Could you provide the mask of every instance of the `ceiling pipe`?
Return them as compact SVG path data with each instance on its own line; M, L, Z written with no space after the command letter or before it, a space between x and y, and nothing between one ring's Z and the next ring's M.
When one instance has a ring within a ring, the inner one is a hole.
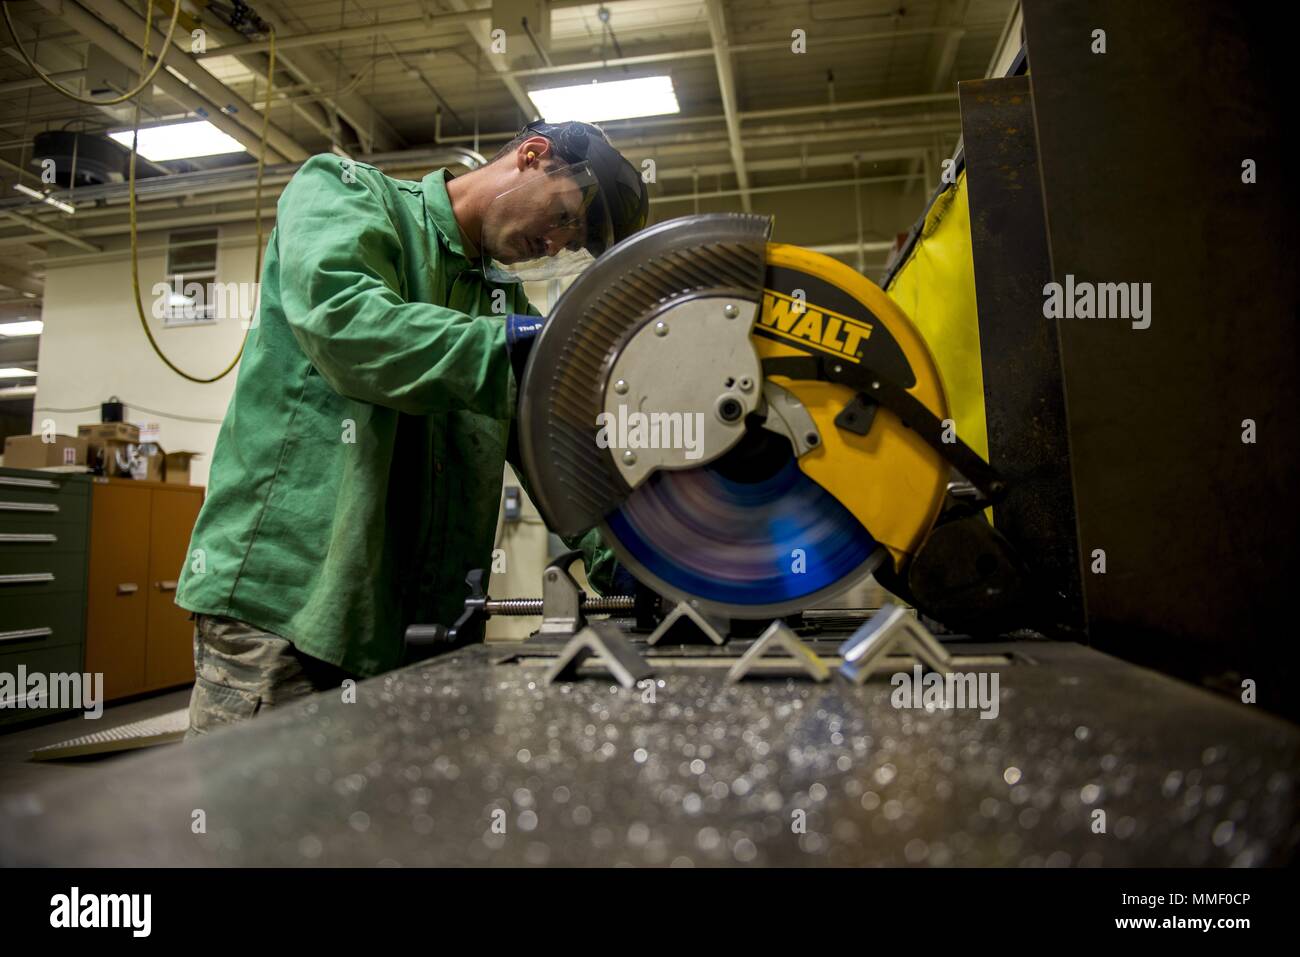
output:
M0 215L37 232L89 251L100 251L101 247L63 230L35 220L20 213L8 210L0 211ZM26 241L31 242L35 237L29 237Z
M203 194L200 200L189 194L175 198L161 198L137 205L138 215L147 216L153 213L181 209L197 210L253 200L257 194L252 187L216 193ZM822 180L761 187L751 187L751 192L757 194L798 190L810 190L845 187L857 184L870 184L907 181L921 175L904 173L892 175L866 176L856 179ZM80 210L77 215L78 224L123 215L120 205L100 206ZM277 183L264 183L263 197L265 202L273 202L284 185L284 181ZM674 194L650 197L651 204L688 201L692 194ZM739 190L716 190L699 194L699 198L716 198L739 195Z
M798 191L847 187L892 182L905 182L917 174L905 174L853 178L793 183L762 187L750 187L749 191L752 195ZM693 192L651 197L650 201L651 205L697 201L701 199L723 198L740 195L740 190L731 189L699 193ZM853 244L855 251L857 246Z
M751 161L748 165L752 172L778 171L803 167L816 168L851 165L855 157L862 162L903 160L914 158L923 147L824 154L807 158L795 157ZM143 220L140 224L140 232L194 225L195 215L201 214L205 223L218 223L250 221L254 215L252 204L236 210L218 211L210 208L213 203L197 203L190 207L176 207L188 210L183 217L160 220ZM387 157L367 157L365 161L387 171L405 170L426 171L445 164L449 157L440 162L435 153L416 157L403 153ZM668 180L729 174L734 170L729 162L658 170L658 180ZM78 237L102 237L125 234L127 227L125 212L121 211L123 219L116 223L98 225L79 231ZM0 246L30 243L40 239L29 235L0 235ZM264 218L274 218L274 204L269 202L276 194L278 188L264 185L264 201L270 207L263 210Z
M353 90L332 96L328 101L359 134L364 152L394 149L404 145L404 141L389 121L382 117L364 95ZM319 54L305 47L284 50L280 38L288 32L287 23L274 11L263 5L258 14L277 31L277 58L283 60L287 67L318 90L324 90L326 82L333 84L334 70Z
M251 183L256 168L253 163L238 166L138 179L137 196L141 202L174 196L194 197L240 189ZM894 136L957 132L944 116L918 126L891 126L865 131L849 121L835 121L831 130L823 128L828 124L774 124L748 130L755 136L797 136L800 142L820 143L852 139L865 140ZM388 169L426 170L443 164L461 165L470 170L485 162L481 155L458 146L440 145L424 149L370 154L361 159ZM728 141L678 133L667 140L639 142L620 146L625 150L643 151L655 155L690 155L727 149ZM93 203L117 204L126 203L126 184L117 183L77 188L77 203L83 207ZM263 179L267 187L288 181L300 164L286 163L266 166ZM17 196L0 198L0 209L9 208L42 215L55 215L50 209ZM868 159L885 161L900 156L915 157L921 147L863 153ZM66 191L56 190L50 194L57 199L66 198ZM759 147L766 145L757 140L746 140L748 146ZM659 174L671 179L675 172L668 168ZM803 165L802 158L790 168Z
M748 120L852 111L949 102L954 104L958 98L956 92L950 93L933 93L873 99L820 104L796 107L785 107L741 112L741 120Z
M0 95L8 93L37 88L44 86L44 81L38 77L30 77L23 79L7 81L0 84ZM75 69L66 71L47 74L51 80L60 83L81 79L84 75L84 70Z
M277 37L277 50L330 44L382 35L392 39L429 35L434 27L479 24L490 19L491 6L421 17L359 25L345 28ZM681 50L619 57L534 68L498 71L500 76L511 78L549 75L715 56L712 46ZM952 33L963 34L963 29L928 27L886 32L879 31L864 34L832 35L817 38L819 44L859 43ZM269 44L265 41L251 41L211 49L195 56L201 60L224 56L234 56L267 51ZM791 41L783 39L731 45L731 53L771 52L788 49Z
M20 269L0 262L0 285L22 294L33 296L40 296L43 292L43 284L33 276Z
M869 140L883 137L957 132L957 117L920 115L915 117L890 118L888 126L866 129L848 120L801 124L769 124L744 131L754 137L797 137L800 143L834 142L849 139ZM255 163L138 179L136 189L140 202L173 196L193 197L240 188L251 183L256 170ZM461 165L470 170L486 161L479 153L452 144L439 144L431 148L369 154L361 158L375 165L387 164L389 169L433 168L438 163ZM711 134L678 133L665 138L618 144L626 151L642 151L656 155L687 155L727 149L729 143ZM79 205L126 203L126 185L120 183L77 187L76 198ZM264 183L269 186L288 181L300 163L269 164L264 171ZM33 213L55 215L53 210L18 196L0 198L0 209L11 208ZM753 148L767 146L758 139L745 139L745 146ZM66 191L56 190L50 194L57 199L67 199ZM902 126L909 119L919 125Z
M645 54L641 54L598 60L512 70L504 74L514 78L554 75L557 74L703 58L714 56L714 46ZM939 28L920 28L891 32L876 32L865 34L833 35L818 37L817 44L824 45L868 42L920 36L949 32L965 32ZM729 51L734 54L787 51L791 47L789 39L729 45Z
M740 193L742 209L747 213L752 212L748 175L745 164L744 145L741 138L736 87L728 43L725 18L721 0L706 0L706 12L711 40L715 53L715 62L728 139L728 145Z
M393 171L411 169L423 172L445 166L459 165L472 170L487 162L481 155L459 147L438 147L432 149L373 154L363 157L362 161L379 168ZM11 208L12 200L0 200L0 216L13 220L28 228L91 251L99 251L100 247L83 238L124 234L129 226L127 221L84 228L73 234L48 225ZM204 187L230 189L230 185L212 175L229 171L210 171L155 178L159 181L153 190L146 189L149 179L137 182L137 199L164 198L177 194L184 196L199 195ZM300 165L295 163L265 168L263 183L264 217L274 218L274 198ZM78 188L76 194L82 202L119 202L117 213L124 217L128 186L125 182ZM194 224L194 215L213 203L200 201L191 205L187 218L173 222L141 221L140 231ZM251 205L246 209L224 214L203 212L204 222L229 222L254 218L254 210ZM0 235L0 246L18 245L44 241L40 237L29 234Z
M287 73L295 80L292 84L281 81L275 83L275 105L286 106L328 141L334 138L332 118L323 107L302 97L293 97L286 94L303 88L297 84L303 79L300 71L287 59L277 53L277 73ZM265 102L257 102L256 97L266 98L266 77L270 58L264 54L252 54L236 58L250 73L246 97L260 113L267 109ZM242 34L214 15L207 23L207 42L216 36L224 42L243 39ZM178 34L173 42L187 53L191 52L192 40L189 35ZM227 81L225 85L236 90L245 84L239 81Z
M48 0L41 0L43 6L57 14L61 20L121 63L133 70L139 70L141 50L77 4L71 2L53 3ZM209 122L238 141L255 155L260 145L259 136L222 111L220 107L193 90L164 67L155 77L154 84L175 101L193 110L202 110ZM287 157L268 144L268 161L283 162Z
M746 165L751 172L783 171L788 169L815 168L833 166L849 166L856 155L866 162L883 162L910 159L924 152L924 146L883 150L847 152L815 155L806 158L798 156L782 158L750 160ZM691 178L695 174L702 176L723 175L734 171L730 163L702 164L691 167L684 165L657 169L658 180Z
M182 75L205 97L217 104L224 110L234 108L233 119L244 126L256 137L259 144L263 118L249 103L203 67L187 52L174 46L167 54L166 68ZM102 16L109 23L121 30L130 38L144 33L145 19L118 0L81 0L82 4ZM268 150L273 149L287 160L304 160L312 154L273 122L266 125ZM163 49L166 33L152 26L150 50L156 51Z
M40 182L39 176L24 168L0 157L0 167L6 168L20 176L25 176L36 182Z
M256 165L251 165L175 174L163 177L152 177L137 180L136 193L138 202L145 203L152 199L176 196L191 197L250 186L256 174ZM444 147L427 150L416 150L384 154L369 154L361 160L376 165L385 164L388 169L422 168L426 170L445 165L459 165L471 170L486 162L480 155L459 147ZM126 182L77 187L76 198L80 204L127 204L128 188ZM264 187L286 183L302 164L285 163L266 167L263 176ZM46 206L16 196L11 198L0 197L0 210L9 209L25 212L48 211ZM61 190L50 193L53 198L65 198L68 191Z
M211 192L219 195L185 205L178 203L175 208L188 210L184 218L158 221L145 218L141 223L141 230L154 230L194 224L194 216L201 214L206 222L241 222L253 218L252 205L234 211L201 211L234 198L220 198L220 192L247 186L252 165L220 170L209 170L140 180L137 185L137 197L144 201L178 197L197 197ZM851 165L855 157L865 163L911 159L923 154L925 146L900 147L753 160L746 163L751 173ZM461 165L472 169L486 162L481 155L460 147L440 146L431 148L365 155L359 159L390 173L408 171L419 175L445 165ZM730 162L689 166L674 164L657 170L660 181L729 174L734 170ZM264 216L274 217L274 197L300 164L286 163L267 167L264 172ZM98 224L73 234L60 231L58 238L96 248L82 237L116 236L126 232L125 210L119 207L120 222ZM77 188L78 201L125 204L126 184L108 184ZM45 241L28 232L0 236L0 247ZM45 225L32 217L21 216L22 225L34 231ZM0 215L8 215L16 201L0 198ZM241 200L248 195L246 191L239 193Z
M871 185L906 181L918 174L903 174L794 183L750 188L751 194L755 195L850 187L856 185ZM652 197L650 201L652 205L660 205L739 196L739 190L713 190L696 194L690 192ZM53 262L61 264L101 258L105 255L126 255L127 249L106 251L100 256L77 256L44 257L31 260L35 264ZM227 222L241 222L247 219L239 210L212 214ZM174 210L187 207L182 201L171 201L155 205L150 211ZM141 245L140 252L146 254L165 251L168 247L167 242ZM256 240L250 236L223 238L223 245L248 245ZM858 248L855 242L838 247L828 247L819 251L841 253L855 252ZM221 197L222 202L252 199L252 192L244 194ZM891 243L867 242L864 248L868 250L890 248ZM106 210L96 210L103 213L111 212Z
M703 123L720 124L726 120L722 114L715 115L650 117L634 121L621 120L604 122L597 124L614 140L637 129L652 127L670 127L696 125ZM444 136L439 133L435 134L435 144L465 143L471 143L476 140L483 142L507 141L515 136L518 130L507 132L480 133L477 137L472 134Z
M249 189L209 195L197 200L185 198L159 199L136 207L143 228L150 228L151 218L158 214L186 210L191 217L204 218L223 207L252 202L256 195L254 190ZM119 206L93 208L78 214L79 237L118 234L123 230L124 210ZM805 189L825 189L851 185L856 181L849 179L836 179L793 183L786 185L750 188L756 194ZM900 174L888 176L864 177L855 182L867 183L905 182L918 174ZM263 202L273 206L286 184L263 184ZM22 245L38 240L28 236L13 235L0 238L0 247ZM691 194L672 194L652 197L650 203L672 203L689 199ZM715 198L738 195L738 190L716 190L700 194L700 198ZM264 217L270 214L264 210Z
M738 112L738 118L742 121L834 113L855 112L861 110L887 109L900 106L957 103L957 93L938 93L827 103L810 106L788 107ZM669 117L648 119L641 125L668 126L704 122L725 122L725 116L718 115L702 117ZM600 124L613 139L630 131L637 125L637 121L616 121L624 125ZM478 139L482 141L505 141L513 137L517 130L480 133ZM471 142L475 136L440 136L439 143Z
M484 57L494 73L499 77L528 122L537 118L539 114L526 92L512 76L502 55L493 53L489 25L485 22L488 18L484 11L477 11L481 14L478 18L465 21L464 26L482 50ZM454 9L468 15L471 11L466 0L446 0Z
M945 37L936 36L932 41L924 63L930 90L936 92L954 88L948 81L956 62L961 36L951 34ZM968 5L949 4L939 6L935 14L936 20L940 20L951 26L959 25L966 15ZM931 182L933 162L928 151L923 161L913 161L911 172L924 171L926 175L924 180L909 183L905 191L909 196L918 185L923 186L925 182Z
M303 34L281 36L277 35L276 42L277 51L332 44L338 42L384 35L392 39L430 34L432 27L457 26L479 22L490 18L491 6L407 19L379 22L332 30L326 30ZM203 60L224 56L236 56L269 51L269 41L251 41L210 49L195 58Z
M739 112L739 118L743 121L783 117L852 112L860 110L887 109L900 106L957 103L957 94L941 93L843 102L805 107L795 107ZM718 115L652 117L641 120L619 120L601 124L602 128L616 141L643 128L669 128L707 123L725 123L725 116ZM504 142L514 137L517 129L507 131L481 132L477 137L472 134L444 136L435 135L435 145L473 143L476 139L481 142ZM904 119L927 118L923 114L888 119ZM824 124L834 121L823 120L817 122ZM755 130L744 130L751 134ZM763 132L770 127L762 127Z
M938 123L870 129L845 128L839 129L771 132L753 131L753 138L742 138L741 143L746 150L772 148L783 144L769 142L771 136L798 136L800 145L840 141L848 139L866 140L898 136L928 136L937 133L960 133L959 121L949 123ZM730 148L730 141L699 138L665 143L645 142L619 143L619 150L625 153L638 150L658 156L684 155L689 156L705 151Z

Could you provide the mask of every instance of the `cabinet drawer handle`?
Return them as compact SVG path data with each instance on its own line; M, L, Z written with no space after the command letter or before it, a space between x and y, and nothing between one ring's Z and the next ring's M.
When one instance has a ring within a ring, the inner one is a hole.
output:
M9 501L0 501L0 511L37 512L57 513L60 510L58 504L48 503L36 503Z
M57 543L57 535L50 533L0 533L0 544L39 543Z
M155 584L159 591L164 592L174 592L177 588L178 581L174 580L157 581Z
M57 482L46 479L35 479L12 477L0 477L0 486L20 487L27 488L58 489L59 485Z
M39 627L37 628L23 629L0 632L0 642L13 641L17 641L25 639L50 637L53 633L52 629L48 627Z
M135 594L138 590L138 584L131 582L119 583L116 588L117 595L128 595Z
M52 582L56 580L53 573L47 572L40 572L36 573L12 574L0 575L0 584L22 584Z

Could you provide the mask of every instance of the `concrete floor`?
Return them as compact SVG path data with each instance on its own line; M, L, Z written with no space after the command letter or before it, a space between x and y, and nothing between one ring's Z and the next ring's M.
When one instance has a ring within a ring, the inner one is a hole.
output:
M133 750L119 751L103 755L64 760L31 761L28 756L33 749L140 720L158 716L188 706L190 687L186 686L122 703L107 705L100 720L87 720L79 714L56 721L0 732L0 805L7 797L90 771L139 752Z

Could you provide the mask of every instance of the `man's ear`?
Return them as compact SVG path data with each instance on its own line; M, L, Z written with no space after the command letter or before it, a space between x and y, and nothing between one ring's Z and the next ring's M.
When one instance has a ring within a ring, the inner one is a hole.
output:
M528 138L518 146L515 156L515 164L517 169L522 172L529 168L542 168L545 160L552 157L553 153L552 143L544 136L537 135Z

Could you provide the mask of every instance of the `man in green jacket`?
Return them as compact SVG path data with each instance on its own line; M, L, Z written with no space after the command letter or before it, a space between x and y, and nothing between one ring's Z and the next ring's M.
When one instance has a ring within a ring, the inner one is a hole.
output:
M218 436L205 503L197 521L175 601L196 615L196 681L191 701L191 735L201 734L296 697L393 668L400 663L404 628L414 622L453 622L463 606L467 570L489 566L517 386L507 350L507 325L532 311L518 282L579 269L611 244L645 225L647 192L637 172L595 126L531 123L486 166L457 178L439 169L418 182L393 180L372 167L330 155L312 157L282 192L262 274L259 315L248 337L232 399ZM615 562L593 531L582 541L594 587L608 586Z

